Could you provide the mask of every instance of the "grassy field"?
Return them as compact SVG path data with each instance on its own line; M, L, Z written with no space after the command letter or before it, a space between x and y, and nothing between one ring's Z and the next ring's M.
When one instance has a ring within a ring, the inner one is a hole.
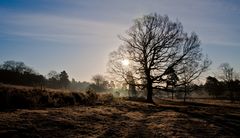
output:
M163 99L155 99L156 105L145 103L141 101L122 99L113 99L109 96L99 95L96 103L92 105L90 104L66 104L57 108L54 106L40 106L30 107L5 109L0 112L0 137L70 137L68 138L77 137L114 137L112 138L126 137L130 138L135 137L143 137L147 138L158 137L239 137L240 133L240 105L236 103L232 105L229 101L225 101L206 99L194 99L190 102L174 101ZM74 102L75 97L70 95Z

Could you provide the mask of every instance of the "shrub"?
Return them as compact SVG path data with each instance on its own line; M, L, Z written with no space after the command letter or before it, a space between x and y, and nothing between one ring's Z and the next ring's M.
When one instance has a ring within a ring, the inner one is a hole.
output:
M99 100L99 102L104 104L113 102L114 98L113 94L109 93L110 94L100 94L99 97L98 102Z
M75 104L78 105L86 103L86 97L83 93L73 92L72 91L72 96L73 96L75 100Z
M19 89L7 87L0 87L0 109L7 109L12 108L10 109L19 108L27 108L48 107L58 107L76 105L94 105L98 102L105 103L109 103L114 100L113 99L113 95L111 94L101 94L100 99L99 97L96 93L96 92L89 90L85 93L73 92L54 92L38 89Z
M92 105L95 104L98 98L98 96L95 91L91 90L88 90L86 93L86 104Z
M5 107L8 107L8 90L4 88L0 88L0 107L1 109Z
M26 90L17 89L13 88L1 88L0 91L0 100L1 108L26 108L33 107L37 106L39 98L39 97L36 92L33 92L29 91L25 92Z
M65 93L62 95L63 96L59 98L62 99L63 102L62 105L67 106L71 105L75 105L75 100L72 94L70 93Z

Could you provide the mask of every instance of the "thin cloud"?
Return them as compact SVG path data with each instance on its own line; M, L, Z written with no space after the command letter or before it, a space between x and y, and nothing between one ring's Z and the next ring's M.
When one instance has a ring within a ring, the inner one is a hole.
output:
M8 28L8 30L4 32L2 30L1 34L3 33L17 37L25 37L38 40L47 41L56 41L64 43L79 44L85 42L92 42L101 41L104 39L116 37L118 33L124 32L122 31L126 26L119 24L114 24L106 22L99 22L70 17L65 17L52 15L32 14L16 14L8 18L4 22L9 26L13 26L14 29ZM89 41L94 40L96 41Z
M22 47L14 54L28 60L34 60L29 57L27 50L19 51L27 47L33 51L37 47L43 51L54 50L54 57L52 53L46 54L45 59L47 61L48 69L57 65L61 65L68 68L70 72L74 72L73 77L80 76L87 80L95 71L98 66L97 71L104 72L109 52L117 48L122 43L117 37L118 34L123 34L132 24L133 19L137 18L150 13L156 12L162 15L168 14L171 20L178 20L183 23L184 29L187 32L195 31L199 36L205 51L210 55L214 55L212 61L217 61L220 52L229 51L229 46L234 46L234 51L238 51L240 44L239 34L240 34L240 1L210 0L144 0L97 0L85 1L73 0L69 1L63 0L42 0L44 1L32 2L30 0L28 4L24 4L18 0L14 5L0 6L0 39L2 43L0 47L9 51L15 50L10 46L17 46ZM9 53L3 52L0 55L5 58L12 58ZM35 57L33 64L37 60L42 61L42 57ZM231 61L238 63L237 58L231 58ZM40 67L44 67L46 64L41 64L36 63ZM47 48L51 46L59 46L57 48ZM216 52L218 46L222 49ZM61 56L68 51L64 58ZM85 64L83 66L77 65L79 63ZM45 48L39 48L42 44ZM96 59L100 61L97 64ZM233 54L238 57L237 53ZM58 59L65 59L61 61ZM224 59L229 57L225 56ZM31 54L36 55L36 53Z

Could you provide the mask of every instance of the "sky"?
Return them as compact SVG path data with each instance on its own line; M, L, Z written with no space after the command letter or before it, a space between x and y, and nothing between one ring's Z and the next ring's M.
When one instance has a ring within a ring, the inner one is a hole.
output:
M8 60L22 61L27 65L33 68L38 72L45 75L52 70L59 72L66 70L70 77L80 81L91 81L92 76L96 74L106 74L106 69L108 58L110 52L117 49L123 42L119 40L118 35L124 35L135 19L151 13L157 13L163 15L168 15L172 21L180 21L183 25L184 31L190 33L193 31L197 33L201 41L201 46L204 52L213 62L208 73L213 74L221 63L227 62L233 67L236 72L240 72L240 0L84 0L0 0L0 64Z

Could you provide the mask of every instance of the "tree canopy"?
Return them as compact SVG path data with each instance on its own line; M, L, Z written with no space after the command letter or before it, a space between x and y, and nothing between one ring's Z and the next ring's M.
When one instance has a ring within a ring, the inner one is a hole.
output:
M173 22L166 16L162 16L155 13L153 14L146 15L141 18L136 19L133 24L127 32L125 36L120 36L120 38L123 42L123 45L120 46L117 51L110 52L109 66L108 71L119 79L121 78L129 83L132 83L127 81L127 73L131 71L136 85L142 88L146 88L147 92L147 101L152 102L153 89L161 89L163 85L167 81L166 77L171 69L174 69L177 75L183 74L185 70L186 71L191 71L186 69L183 65L191 61L195 63L193 66L196 67L195 72L204 71L199 69L208 61L203 59L203 55L200 46L200 41L196 33L192 33L189 35L183 31L183 25L178 21ZM129 59L129 63L127 66L122 64L125 59Z

